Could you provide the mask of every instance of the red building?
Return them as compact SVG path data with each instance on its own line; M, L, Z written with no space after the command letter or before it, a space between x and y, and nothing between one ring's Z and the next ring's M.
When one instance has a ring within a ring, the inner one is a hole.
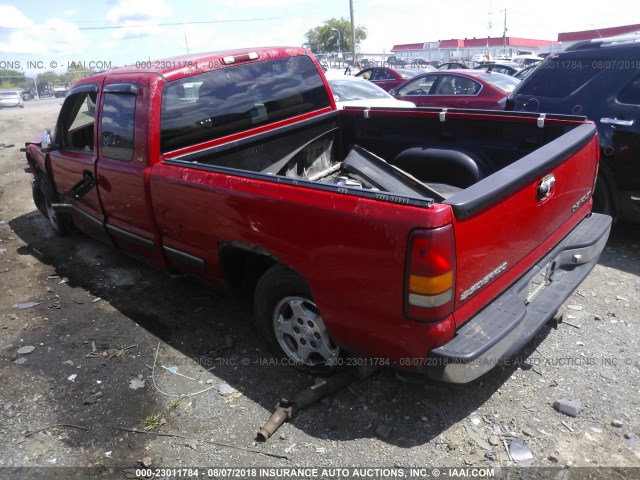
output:
M441 40L430 42L394 45L391 52L400 58L410 61L416 58L420 58L433 63L439 63L457 60L469 60L476 56L488 54L494 59L501 57L511 57L524 53L538 53L563 51L568 47L582 41L635 34L640 35L640 23L632 25L559 33L556 41L509 37L472 38Z
M640 35L640 24L634 24L636 25L631 25L589 30L572 32L558 33L558 42L561 42L563 50L572 45L582 41L586 41L600 38L615 37L624 35L635 34Z
M491 58L506 57L510 58L520 54L534 54L560 50L560 45L557 41L520 38L507 36L503 37L474 38L440 40L431 42L395 45L391 51L397 56L408 61L417 58L421 58L431 63L440 63L463 59L469 60L476 56L489 54Z

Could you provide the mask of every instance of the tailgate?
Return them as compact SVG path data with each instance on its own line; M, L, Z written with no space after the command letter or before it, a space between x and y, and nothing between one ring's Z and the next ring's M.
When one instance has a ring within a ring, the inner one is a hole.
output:
M521 276L558 244L590 211L592 194L598 159L598 144L595 125L585 122L519 160L457 194L444 203L451 205L455 215L454 226L456 246L456 304L455 314L456 327L460 326Z

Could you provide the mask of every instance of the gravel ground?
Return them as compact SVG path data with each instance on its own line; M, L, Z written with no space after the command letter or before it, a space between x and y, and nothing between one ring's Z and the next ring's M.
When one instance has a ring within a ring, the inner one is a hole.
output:
M141 467L333 468L342 467L397 468L493 468L532 467L536 478L640 478L639 227L627 224L616 225L599 265L562 309L564 322L555 331L550 325L516 357L467 386L401 381L392 370L383 368L305 410L283 425L268 442L255 442L255 435L281 398L289 398L318 380L275 363L265 350L252 323L251 299L213 291L187 276L167 276L81 234L59 239L33 205L21 144L55 123L60 99L27 102L25 108L0 110L0 191L0 478L135 478ZM221 470L209 470L199 478L230 478ZM391 476L395 471L375 471L365 478ZM232 478L256 478L245 470ZM66 470L59 467L90 467L94 470ZM271 478L283 477L283 471L271 471ZM329 471L324 478L341 478Z

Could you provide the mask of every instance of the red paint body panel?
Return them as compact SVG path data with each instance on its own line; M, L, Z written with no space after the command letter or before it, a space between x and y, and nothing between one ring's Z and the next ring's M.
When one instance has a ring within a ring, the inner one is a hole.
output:
M205 256L208 272L191 272L205 280L216 282L219 278L217 246L221 243L235 241L273 253L281 263L291 266L307 280L311 287L317 304L322 306L323 318L336 343L371 354L379 350L381 343L389 345L384 354L392 358L400 358L418 350L425 355L432 343L445 340L440 338L416 337L412 327L424 332L443 328L402 319L404 262L409 232L416 227L436 227L452 222L450 207L440 205L428 209L404 206L400 215L397 205L375 200L274 182L243 178L235 175L207 174L196 170L160 164L152 170L151 189L155 212L166 245L196 256ZM452 336L452 329L446 329L445 337Z
M496 209L492 209L488 215L481 214L464 220L454 222L456 235L456 255L458 271L465 273L458 276L456 288L456 325L460 326L487 303L488 297L480 295L477 301L472 293L464 302L460 300L462 293L506 261L507 267L505 274L499 277L489 291L500 290L509 285L530 268L531 261L541 257L555 245L585 217L590 208L574 211L573 207L581 198L590 196L597 163L597 140L594 136L592 141L560 166L541 175L505 201ZM536 187L544 176L553 173L556 183L551 195L542 202L536 200Z

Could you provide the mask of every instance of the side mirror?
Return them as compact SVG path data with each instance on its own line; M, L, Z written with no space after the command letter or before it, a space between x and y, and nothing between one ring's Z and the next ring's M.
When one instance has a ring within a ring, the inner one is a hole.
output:
M393 88L389 90L389 94L393 96L396 96L397 94L397 89Z

